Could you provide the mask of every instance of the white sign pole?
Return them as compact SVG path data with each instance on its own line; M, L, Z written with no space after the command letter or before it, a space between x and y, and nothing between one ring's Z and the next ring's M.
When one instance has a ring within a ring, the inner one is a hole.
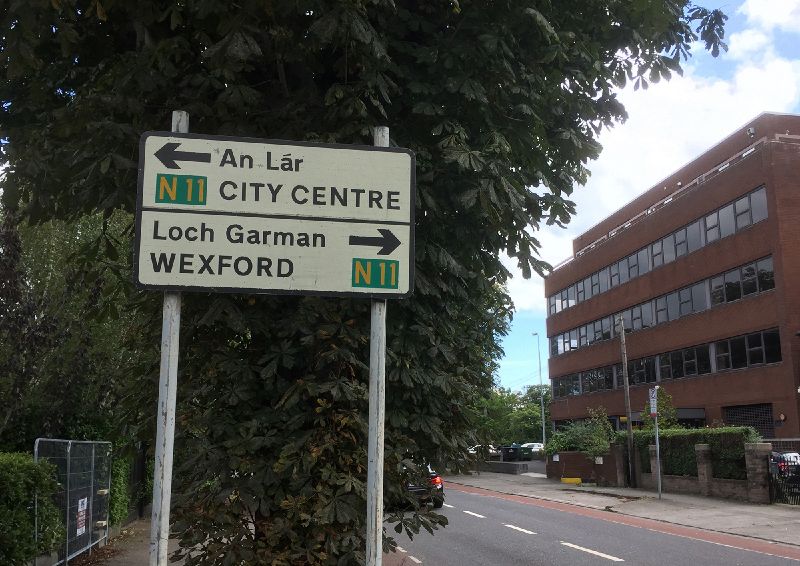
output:
M371 305L370 363L369 370L369 413L367 489L366 566L381 566L382 562L384 441L385 407L385 371L386 349L386 300L373 299ZM374 133L374 146L389 147L389 129L385 127L376 127Z
M157 422L157 434L155 450L155 461L149 566L168 566L168 545L170 521L170 510L177 386L177 377L181 304L181 293L168 291L164 293L162 323L162 335ZM172 132L187 133L189 129L189 115L183 111L172 111Z
M660 459L659 427L658 424L658 408L657 395L659 386L656 386L650 390L650 407L651 415L654 419L655 427L656 457L658 495L661 500L662 490L662 483Z

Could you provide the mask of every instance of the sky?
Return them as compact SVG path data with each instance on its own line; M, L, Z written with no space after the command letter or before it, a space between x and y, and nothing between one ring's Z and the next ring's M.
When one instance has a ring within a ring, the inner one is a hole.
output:
M708 8L721 8L728 16L725 39L730 49L715 59L699 44L693 47L693 57L685 63L683 77L674 75L672 80L653 85L647 90L624 89L619 95L629 115L626 122L602 133L599 139L604 148L599 159L588 164L592 176L585 186L575 188L571 198L577 205L577 213L567 228L545 227L536 235L542 243L541 258L555 266L571 257L573 239L763 112L800 113L800 0L747 0L713 4L706 0L697 3ZM508 286L516 311L510 333L503 340L504 355L497 374L497 383L503 387L519 391L530 385L548 382L547 362L549 351L545 324L546 310L543 280L537 275L526 281L511 260L505 262L515 275ZM539 371L539 355L541 360L541 377Z

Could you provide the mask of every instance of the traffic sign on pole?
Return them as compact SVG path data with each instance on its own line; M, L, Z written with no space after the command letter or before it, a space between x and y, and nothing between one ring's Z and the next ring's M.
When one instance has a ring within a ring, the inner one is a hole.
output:
M139 287L151 289L286 294L308 294L386 298L408 296L413 287L415 159L412 152L399 148L322 144L148 131L141 137L134 277Z

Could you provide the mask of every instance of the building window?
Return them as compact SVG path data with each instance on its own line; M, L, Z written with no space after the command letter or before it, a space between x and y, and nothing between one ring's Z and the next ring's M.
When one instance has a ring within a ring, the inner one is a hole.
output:
M750 203L752 222L754 224L768 218L767 208L766 191L763 187L750 194Z
M693 310L692 301L692 287L688 287L678 291L679 307L679 317L688 316L686 315L692 314Z
M628 365L629 379L631 384L635 384L652 383L656 381L655 366L655 357L648 357L629 362Z
M724 238L732 235L735 231L735 221L733 204L723 207L719 212L719 222L720 238Z
M638 274L643 275L650 271L648 248L643 248L637 252L637 256Z
M687 255L688 251L688 244L687 240L686 229L681 229L674 233L675 253L676 257Z
M715 342L716 360L717 371L729 369L731 368L731 362L730 357L729 344L727 340Z
M735 269L728 272L724 275L725 287L725 301L730 302L738 300L742 297L741 278L739 269Z
M774 363L782 361L781 350L779 331L776 329L763 332L763 340L765 352L765 359L766 363Z
M610 273L610 281L611 287L619 286L620 282L619 269L619 264L615 263L609 267Z
M662 243L663 242L659 241L652 244L651 249L651 254L653 266L654 268L660 266L664 263L663 258L663 248Z
M655 302L656 308L656 324L660 324L668 322L669 320L667 309L667 297L658 297Z
M699 249L703 246L702 240L701 221L698 220L688 226L686 230L687 238L688 252L691 253Z
M707 243L714 242L720 238L719 223L719 213L716 211L706 216L705 221L705 239Z
M761 292L773 289L775 286L774 278L773 261L772 257L768 257L757 262L758 282L759 290Z
M763 438L774 438L775 434L773 415L772 404L754 404L747 405L723 407L723 418L726 425L733 426L750 426L756 429Z
M749 196L745 196L734 203L735 225L737 231L743 229L751 224L750 207L750 200Z
M692 298L693 312L701 312L709 308L708 299L706 292L706 282L696 284L691 287L692 291Z
M675 235L671 234L662 239L662 249L664 261L664 265L675 260L675 245L674 236Z
M642 275L657 267L675 260L721 238L725 237L767 218L766 190L762 187L735 201L682 228L632 255L622 259L592 275L576 286L572 295L567 296L568 288L555 294L555 304L550 304L550 314L553 314L606 291L631 279Z

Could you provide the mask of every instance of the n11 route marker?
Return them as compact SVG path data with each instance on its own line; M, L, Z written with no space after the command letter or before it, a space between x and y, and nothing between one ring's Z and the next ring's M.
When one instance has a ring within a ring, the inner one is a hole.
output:
M386 298L408 296L413 287L415 161L412 152L399 148L321 144L149 131L141 137L134 274L138 286L149 289L288 294L310 294Z

